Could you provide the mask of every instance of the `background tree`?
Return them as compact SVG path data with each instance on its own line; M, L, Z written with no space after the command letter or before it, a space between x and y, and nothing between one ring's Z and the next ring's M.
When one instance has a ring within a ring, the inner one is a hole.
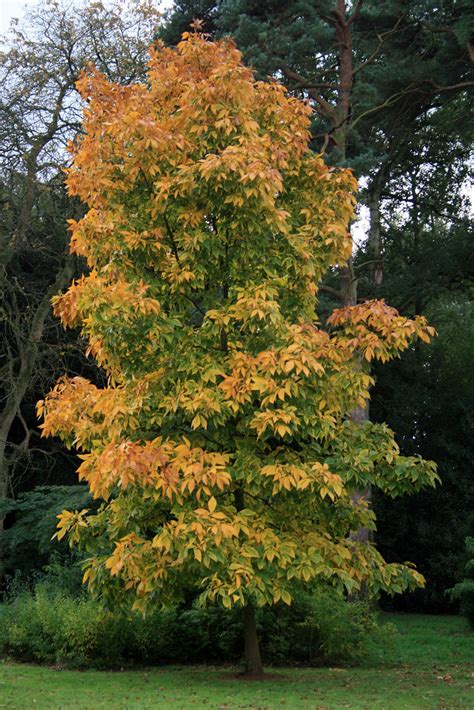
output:
M402 452L408 454L417 453L437 461L443 485L433 494L424 493L394 502L378 496L376 503L379 518L378 543L389 559L411 559L420 563L427 580L426 588L395 602L398 606L436 611L451 609L446 589L454 584L463 552L464 539L469 533L470 502L474 493L472 485L472 420L468 413L472 407L472 392L465 375L470 369L471 353L467 344L471 336L472 288L474 272L469 200L465 188L468 179L471 142L467 96L460 95L454 100L440 106L428 116L418 116L416 135L406 144L401 133L398 146L399 164L394 166L379 197L380 213L379 230L384 249L384 282L375 286L370 278L361 278L358 285L361 295L371 298L383 295L406 314L425 313L439 334L429 353L415 349L399 362L375 371L377 383L373 393L372 416L377 421L387 421L397 431ZM359 264L371 259L368 245L361 248L355 263L356 270L362 274Z
M424 609L433 613L449 609L450 600L445 591L460 577L463 557L464 539L473 532L472 440L474 395L470 365L473 356L474 314L472 303L448 294L431 303L428 311L437 328L438 336L428 350L414 348L398 362L390 363L384 371L376 372L378 383L372 398L372 414L375 421L386 420L397 432L402 453L437 458L442 485L434 491L427 491L393 501L377 494L374 505L379 519L377 542L387 559L399 561L411 558L427 578L426 587L405 598L384 602L405 610Z
M79 215L80 205L66 196L61 169L67 164L66 142L80 130L81 102L74 86L80 71L91 61L116 80L131 81L142 73L146 51L155 28L158 16L151 3L110 4L106 7L96 2L77 7L54 1L39 4L30 9L20 29L13 24L6 41L8 48L1 54L0 75L0 182L2 210L0 221L0 291L2 304L0 314L1 341L0 360L0 495L0 528L4 521L5 499L12 498L21 487L47 482L48 470L72 469L63 453L44 461L49 450L37 439L34 404L39 395L55 381L60 371L90 371L91 367L79 360L76 337L65 337L51 317L50 297L69 282L74 272L83 268L69 252L65 219Z
M347 229L353 210L355 180L348 171L330 169L308 148L310 107L286 95L281 85L255 81L233 45L191 35L175 49L153 51L147 83L120 86L96 72L81 78L82 94L90 100L84 118L85 135L77 142L67 184L90 208L83 219L72 223L74 252L86 257L92 271L56 300L55 310L66 326L80 325L91 350L107 374L107 386L98 388L83 378L63 379L38 407L45 416L44 435L57 434L83 451L79 477L87 482L94 497L105 501L97 513L64 512L58 533L87 550L85 579L90 588L114 603L124 604L129 596L135 610L174 602L188 585L201 589L201 601L243 607L246 667L251 674L262 673L253 606L289 602L300 583L324 579L349 592L365 586L396 592L423 581L411 567L385 563L372 544L358 542L352 534L362 526L374 528L374 518L365 501L351 495L356 487L373 484L392 495L415 490L437 479L433 464L400 456L389 428L352 419L348 413L367 402L371 380L358 358L388 360L418 338L427 341L432 330L423 318L410 321L378 301L333 311L330 334L315 325L317 285L329 266L343 262L352 248Z
M369 185L365 193L370 214L370 228L367 233L372 260L367 273L380 282L383 262L379 228L380 194L393 168L400 167L400 139L406 148L412 135L417 140L418 117L423 117L425 123L430 111L472 88L472 46L469 41L472 13L467 3L447 3L440 8L429 2L402 2L361 0L353 3L342 0L307 0L303 2L255 2L251 0L226 0L217 3L187 0L174 3L159 31L160 37L170 44L176 43L193 18L202 19L204 29L216 35L230 32L243 52L246 61L263 77L271 76L283 81L295 95L308 98L314 110L313 141L314 149L326 151L331 162L352 165L358 177L368 178ZM327 289L343 303L356 303L358 277L350 260L340 272L340 287Z

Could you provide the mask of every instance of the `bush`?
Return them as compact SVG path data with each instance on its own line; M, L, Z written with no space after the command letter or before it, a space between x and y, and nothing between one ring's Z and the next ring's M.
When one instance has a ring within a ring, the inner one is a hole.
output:
M64 509L73 510L86 508L95 509L99 503L93 500L87 486L81 484L72 486L40 486L30 491L21 493L16 500L6 499L0 502L0 513L7 516L7 525L1 536L0 545L0 554L2 561L3 573L7 578L25 581L39 574L44 565L59 559L63 561L74 559L65 540L60 542L52 538L57 529L57 517Z
M140 616L127 617L113 614L105 610L95 601L83 595L75 597L51 589L49 584L39 583L33 592L22 592L15 599L0 607L0 653L18 660L60 664L70 667L114 667L136 663L154 665L176 662L181 663L221 660L238 660L240 653L241 626L236 615L220 609L155 611L144 619Z
M383 656L395 632L391 625L378 626L374 613L365 602L348 602L330 588L320 588L309 594L301 594L290 607L285 605L263 610L262 634L264 655L270 657L273 663L293 662L315 665L328 665L337 663L354 664L369 656L375 659Z
M145 618L113 615L84 594L76 596L53 586L50 578L38 583L33 591L25 591L0 608L0 653L20 660L53 663L75 667L114 667L136 663L150 665L169 663L196 663L222 661L237 662L241 659L243 631L240 611L217 608L193 608L154 612ZM281 606L259 610L257 617L264 661L270 664L297 663L308 664L355 663L375 649L380 656L388 629L378 627L373 614L365 604L344 602L333 590L321 589L310 595L301 596L291 607Z
M466 576L464 580L455 585L449 592L452 599L459 600L460 604L460 612L468 619L470 626L474 629L474 537L467 537L465 543L468 559L466 563L464 571Z
M20 660L44 662L79 667L90 665L103 666L113 666L121 662L127 642L123 632L128 631L91 599L70 597L60 592L53 594L39 584L33 593L23 593L14 600L0 608L0 650Z

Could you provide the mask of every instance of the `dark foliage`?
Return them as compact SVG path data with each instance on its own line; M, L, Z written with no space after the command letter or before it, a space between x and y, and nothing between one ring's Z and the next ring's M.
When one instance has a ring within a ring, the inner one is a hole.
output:
M36 585L33 591L22 591L0 608L0 654L20 660L59 664L71 667L116 667L133 664L159 665L170 663L238 662L241 658L242 618L240 609L226 610L220 607L204 609L190 607L154 612L145 617L113 615L83 593L73 595L61 585L61 580L70 576L70 568L53 567L48 576ZM378 627L372 611L363 603L349 604L330 589L320 589L311 594L302 595L290 608L283 605L258 611L257 618L263 656L266 663L325 665L335 663L356 663L368 655L376 659L381 657L393 634L390 626Z
M377 382L371 411L374 419L387 421L392 428L399 433L399 443L404 454L417 455L437 461L443 484L435 489L395 500L389 500L381 496L376 499L376 508L379 525L377 540L382 553L390 560L413 560L426 577L427 584L424 590L393 600L394 607L413 610L444 611L454 607L444 592L458 580L462 566L464 539L472 531L474 502L473 470L474 388L471 369L474 358L474 309L471 301L441 301L433 312L431 319L438 331L438 337L429 348L415 349L377 374Z
M467 559L464 570L465 577L462 581L455 585L453 589L449 590L452 598L459 601L461 613L467 618L472 629L474 629L474 537L466 537L466 555Z
M39 574L43 567L55 559L66 560L70 559L69 549L64 542L59 543L51 538L56 531L57 515L66 508L77 509L96 507L86 485L55 486L40 486L31 491L20 494L16 500L8 499L0 501L0 512L6 515L6 528L0 539L4 572L7 579L27 579L35 574Z

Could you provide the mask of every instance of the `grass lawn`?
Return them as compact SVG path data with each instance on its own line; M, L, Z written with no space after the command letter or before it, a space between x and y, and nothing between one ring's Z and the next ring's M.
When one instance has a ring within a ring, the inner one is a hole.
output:
M270 678L263 681L248 681L235 678L236 669L221 667L167 667L118 672L88 671L65 671L52 668L5 662L0 663L0 707L8 710L41 708L78 709L112 708L116 710L148 708L166 709L209 708L228 710L243 708L258 710L280 708L300 710L309 709L362 708L369 710L414 709L433 708L450 710L454 708L474 708L474 636L463 619L454 617L410 615L383 615L386 619L397 626L399 635L388 659L358 668L272 669Z

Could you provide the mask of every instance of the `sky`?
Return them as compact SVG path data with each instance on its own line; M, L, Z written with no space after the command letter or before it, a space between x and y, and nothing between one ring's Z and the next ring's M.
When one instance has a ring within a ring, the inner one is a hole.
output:
M11 19L14 17L21 18L28 7L31 7L37 4L37 0L0 0L0 34L4 34L9 28ZM160 4L163 9L167 7L171 4L171 0L165 0Z
M25 0L0 0L0 33L5 33L9 27L11 18L16 17L20 18L24 13L25 6L34 4L34 0L33 2Z

